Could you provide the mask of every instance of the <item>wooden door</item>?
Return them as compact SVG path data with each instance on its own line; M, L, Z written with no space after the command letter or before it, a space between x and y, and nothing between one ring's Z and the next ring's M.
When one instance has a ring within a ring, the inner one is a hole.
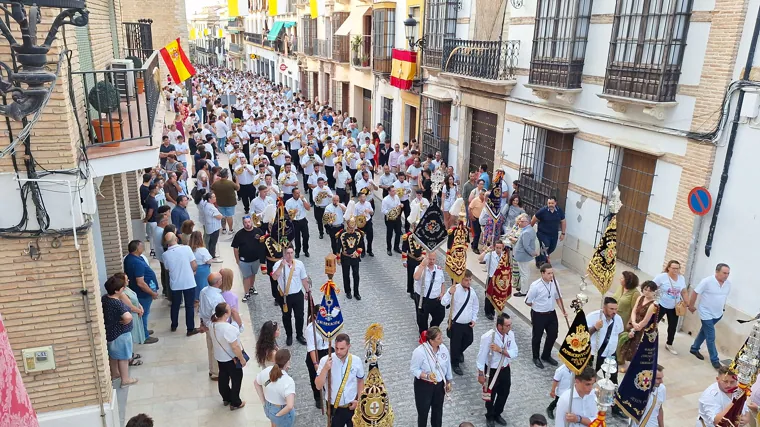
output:
M634 266L638 266L652 188L656 165L656 157L631 150L625 149L620 167L620 173L618 181L618 185L621 195L622 207L617 216L617 227L618 241L617 258Z

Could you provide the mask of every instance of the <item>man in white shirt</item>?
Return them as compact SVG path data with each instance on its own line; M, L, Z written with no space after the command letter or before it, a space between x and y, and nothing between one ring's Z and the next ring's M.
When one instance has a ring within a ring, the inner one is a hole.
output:
M264 211L271 202L268 197L268 188L265 184L258 185L258 196L252 201L251 206L253 212L259 220L262 220ZM261 226L262 230L268 230L268 223L264 223L262 222Z
M317 155L316 155L313 147L307 147L307 154L300 158L300 163L303 169L304 175L308 177L314 174L315 166L320 166L322 163L322 159Z
M223 113L213 124L215 132L216 139L220 150L224 151L227 139L227 135L229 131L229 128L226 124L224 118L226 117Z
M301 192L299 188L294 188L292 192L292 197L285 202L285 207L288 212L296 215L291 215L291 219L295 227L295 236L294 240L295 250L295 257L300 258L302 244L305 257L309 257L309 232L308 221L306 218L306 212L311 210L311 205L301 196Z
M562 394L557 404L556 411L555 427L575 427L588 426L595 419L598 412L594 387L596 376L595 372L592 367L587 366L580 375L575 376L574 386ZM572 412L569 411L572 406Z
M733 401L734 395L738 388L738 382L737 375L726 366L721 366L717 371L716 382L710 385L700 396L698 406L698 417L696 421L696 427L715 427L721 424L725 416L733 405ZM742 415L739 426L746 426L749 421L749 405L745 404L742 410Z
M374 213L374 207L372 203L367 201L367 192L363 192L359 194L359 199L355 205L355 216L364 216L366 221L365 225L358 228L366 235L366 245L367 253L370 257L374 257L372 246L374 235L372 218ZM364 258L366 254L362 253L361 257Z
M199 316L201 324L200 332L205 332L209 364L209 377L214 381L218 381L219 371L218 364L214 356L214 346L210 336L207 332L211 323L211 318L218 304L225 302L221 292L222 278L220 273L216 272L212 272L207 279L209 286L205 287L200 293L199 298Z
M479 262L485 263L486 267L487 275L486 290L493 279L493 277L500 261L504 253L504 241L498 240L494 246L494 248L489 248L481 253L478 258ZM490 300L488 300L486 291L485 300L484 307L484 312L488 320L493 320L495 314L495 310Z
M177 236L173 233L167 233L164 239L168 246L162 257L165 268L169 271L171 293L171 332L177 331L178 323L178 318L180 307L184 298L186 324L187 330L187 336L193 336L201 331L195 328L194 320L195 282L194 274L197 269L197 264L195 256L189 246L177 244Z
M624 325L621 316L617 314L618 308L618 303L613 297L604 297L603 309L594 311L586 315L587 326L591 335L590 342L592 351L591 353L595 363L595 372L599 371L605 359L609 357L615 358L615 355L618 343L618 335L624 331ZM613 381L617 382L617 375L613 374Z
M340 161L335 164L335 169L333 173L333 176L335 180L335 189L336 195L338 195L342 203L348 203L349 197L347 190L347 186L351 184L352 180L350 175L343 167L343 165ZM328 184L329 182L329 174L328 176Z
M402 172L397 173L397 180L392 184L396 189L397 194L403 206L404 217L405 217L404 223L405 233L408 233L410 228L410 224L406 218L408 218L411 211L411 207L409 198L411 194L412 190L411 184L408 182L406 174Z
M385 218L386 230L386 244L388 256L392 256L392 247L397 253L401 253L400 243L401 235L401 211L403 207L396 193L396 188L390 185L388 194L382 199L381 210ZM389 215L392 214L393 218Z
M368 126L363 126L363 128L362 132L358 133L356 139L360 144L364 142L366 138L370 138L371 140L371 134L368 130Z
M175 151L178 161L181 162L187 169L188 163L188 156L190 152L189 145L185 140L184 136L178 135L176 139L177 141L173 144L175 147Z
M419 157L416 157L413 164L409 166L406 170L407 175L411 185L416 189L419 185L419 178L422 172L422 168Z
M665 427L664 418L664 411L662 407L666 399L666 389L663 383L663 372L664 368L658 364L655 379L654 387L649 396L647 405L644 410L642 419L639 424L635 420L631 420L631 427Z
M293 341L293 325L292 318L295 314L295 328L297 336L297 341L303 345L307 345L303 335L304 307L304 300L309 297L310 291L308 277L304 264L300 261L294 259L295 250L291 247L287 247L283 252L283 259L276 262L270 275L278 282L278 288L281 297L277 300L282 312L282 321L287 336L286 343L289 347Z
M554 399L547 408L547 414L549 418L553 420L555 416L554 412L556 408L559 398L564 392L570 389L573 384L574 375L563 362L555 371L552 381L552 387L549 395Z
M532 347L533 363L540 369L544 368L542 360L553 366L558 366L558 362L551 357L551 352L558 335L558 319L555 310L555 302L559 303L561 296L557 282L554 276L552 267L549 263L545 263L540 267L541 278L532 283L526 296L525 303L531 307L532 335ZM545 330L546 336L543 352L539 359L540 342ZM566 318L568 315L563 313Z
M245 215L250 213L250 202L256 198L256 192L253 182L256 174L255 168L247 162L246 157L239 158L238 166L235 169L235 173L238 183L240 186L238 193L243 203Z
M419 207L420 216L424 214L424 213L430 205L430 201L423 197L423 189L419 188L415 191L415 198L411 200L410 205L412 209L417 204Z
M350 337L344 333L339 333L335 339L335 352L322 358L318 367L315 382L316 387L324 390L329 405L333 406L332 421L331 427L353 426L352 418L359 403L359 393L363 390L365 373L362 359L357 356L350 354ZM331 390L329 396L327 388L327 375L330 375Z
M445 308L440 304L440 300L445 292L444 273L442 269L436 265L436 252L432 251L427 253L420 265L416 269L413 276L415 281L414 289L415 293L415 301L418 330L420 334L424 331L433 326L439 326L445 316Z
M296 173L292 171L292 163L284 163L284 169L280 173L278 177L278 183L280 188L283 193L283 200L286 201L293 197L293 193L294 189L298 186L298 178Z
M716 267L714 276L706 277L695 287L690 296L689 309L692 313L698 310L702 325L689 351L700 360L704 360L704 356L699 351L702 344L706 341L711 364L716 370L721 366L715 343L715 326L723 316L724 309L731 287L731 281L729 280L730 268L727 264L719 263ZM698 307L696 304L698 295L700 297Z
M478 372L478 382L491 392L491 399L485 403L486 411L486 427L494 427L496 423L500 425L507 425L506 421L501 416L511 389L511 361L518 356L518 348L512 328L512 320L507 313L502 313L497 317L495 329L490 330L481 336L478 355L476 361Z
M379 186L382 190L382 195L383 197L387 196L389 192L389 188L393 186L393 185L396 180L395 174L391 173L390 168L387 164L383 166L383 173L379 179Z
M479 304L477 294L471 288L472 272L468 269L465 273L461 283L450 287L449 291L444 294L441 300L441 305L445 307L450 304L449 320L447 334L450 339L452 370L458 375L463 375L463 371L459 365L464 359L464 353L473 341L473 329L477 320L477 315L479 308Z

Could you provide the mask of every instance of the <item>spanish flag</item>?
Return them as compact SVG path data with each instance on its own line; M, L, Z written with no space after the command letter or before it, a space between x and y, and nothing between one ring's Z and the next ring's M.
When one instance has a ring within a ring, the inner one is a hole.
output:
M407 90L411 88L416 73L417 63L417 55L416 51L397 49L392 49L392 67L390 79L390 85L399 88L403 90Z
M181 47L179 37L177 39L171 42L160 50L161 55L175 83L179 84L196 74L196 71Z

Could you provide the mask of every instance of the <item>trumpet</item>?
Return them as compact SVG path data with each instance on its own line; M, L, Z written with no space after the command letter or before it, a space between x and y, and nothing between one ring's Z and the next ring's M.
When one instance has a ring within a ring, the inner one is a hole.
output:
M239 176L240 175L244 172L245 168L244 166L239 166L241 167L237 167L234 172L235 172L235 174Z
M335 162L343 162L343 160L344 156L341 155L336 157Z
M257 167L261 160L260 160L259 156L255 156L252 160L252 164Z
M332 149L330 148L326 150L324 154L326 158L327 157L331 157L334 154Z
M261 181L260 177L256 176L258 177L254 179L253 184L253 185L257 187L259 186Z
M281 154L282 153L278 150L277 150L273 152L272 157L275 158L279 157Z
M288 180L291 173L287 173L283 175L278 179L278 181L280 185L284 184L286 180Z
M304 144L302 143L303 147L298 150L298 154L299 156L303 156L307 153L308 149L308 147Z
M365 145L366 146L362 146L362 148L360 150L361 153L366 153L367 151L367 146Z

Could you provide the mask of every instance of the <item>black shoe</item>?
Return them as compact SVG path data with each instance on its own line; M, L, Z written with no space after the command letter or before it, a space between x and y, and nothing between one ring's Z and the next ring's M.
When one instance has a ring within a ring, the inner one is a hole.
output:
M696 351L690 350L690 353L694 355L697 359L701 360L705 360L704 356L698 351Z
M154 330L148 330L148 334L149 336L154 334Z
M171 332L176 332L177 328L178 327L171 327Z
M374 253L372 252L368 252L368 254L370 257L374 257Z
M295 256L295 258L300 258L300 253L296 253Z
M720 362L712 362L712 365L714 369L719 370L722 366Z
M305 257L308 257L306 258L310 257L310 256L309 252L304 252Z
M323 239L324 238L324 234L320 234L319 237L319 239ZM320 405L321 407L321 404Z
M491 313L487 314L486 313L486 318L491 321L494 320L494 314L489 314Z
M495 427L495 421L492 419L486 419L486 427Z
M480 255L481 252L477 249L473 249L473 252L476 254Z
M347 299L352 299L352 295L351 293L347 293L346 296Z
M454 366L452 369L453 372L458 375L461 376L463 375L463 372L460 366L456 365L458 366Z
M361 258L365 258L366 257L366 253L364 252L361 253Z
M323 408L322 401L320 400L316 400L315 402L315 406L316 408L321 410Z
M558 361L557 361L550 356L546 358L542 358L542 360L552 366L557 366L559 365Z
M286 344L287 346L291 346L293 342L292 336L288 336L286 340Z
M533 362L536 367L540 369L544 369L544 366L540 359L536 359L538 358L534 359L533 358Z
M403 252L398 248L394 248L394 252L401 254Z
M303 345L306 345L306 340L303 336L299 336L296 338L297 342L298 342Z
M357 293L355 294L355 298L358 302L359 301L363 298Z
M495 423L506 427L507 423L505 419L499 415L494 419Z
M514 292L513 296L518 297L524 297L528 294L524 293L523 293L519 291L515 293Z
M389 250L387 252L388 257L389 256L393 256L392 252Z
M200 333L200 330L196 328L187 332L186 336L192 336L197 334Z
M549 419L554 420L555 418L554 411L547 408L546 412Z

